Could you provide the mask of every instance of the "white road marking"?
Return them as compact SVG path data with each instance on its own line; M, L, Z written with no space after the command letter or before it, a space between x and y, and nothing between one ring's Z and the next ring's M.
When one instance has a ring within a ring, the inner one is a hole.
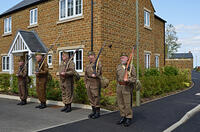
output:
M200 105L197 106L188 112L177 122L162 132L171 132L184 123L193 116L197 113L200 112Z
M195 95L200 96L200 93L196 93Z

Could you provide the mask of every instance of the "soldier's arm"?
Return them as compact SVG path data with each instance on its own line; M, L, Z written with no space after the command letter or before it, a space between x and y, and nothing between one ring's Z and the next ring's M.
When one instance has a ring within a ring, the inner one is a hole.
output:
M73 63L72 62L69 66L69 67L65 73L67 76L73 76L75 72L75 64Z
M27 68L28 67L25 67L22 73L22 76L25 77L26 77L28 73Z
M40 75L47 74L48 73L48 69L47 64L43 64L43 66L39 72Z
M96 77L99 78L100 78L102 74L102 66L100 61L97 68Z
M87 65L84 71L85 71L84 81L85 83L86 84L89 77L88 76L87 69Z
M133 65L131 72L130 77L129 75L128 82L131 83L135 83L136 81L136 71L134 66Z

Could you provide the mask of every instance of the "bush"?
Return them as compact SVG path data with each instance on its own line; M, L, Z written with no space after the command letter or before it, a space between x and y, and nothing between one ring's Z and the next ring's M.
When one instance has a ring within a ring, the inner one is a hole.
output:
M78 103L87 104L88 102L87 92L86 89L85 84L83 79L81 79L75 83L74 96L74 102Z
M8 74L1 74L0 77L0 88L1 90L0 91L8 93L6 92L9 92L10 88L10 75Z
M147 69L144 74L144 76L147 76L145 77L150 76L159 76L160 75L160 71L156 68L151 68L153 69Z
M166 66L165 68L164 66L163 73L165 75L170 76L174 76L178 75L178 69L174 67L170 66Z

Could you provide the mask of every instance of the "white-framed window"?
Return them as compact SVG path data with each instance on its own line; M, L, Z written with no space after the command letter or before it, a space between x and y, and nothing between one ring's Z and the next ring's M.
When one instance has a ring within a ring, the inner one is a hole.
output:
M145 10L144 13L144 26L149 27L150 27L150 12Z
M52 54L49 54L47 57L47 64L50 66L52 66Z
M147 53L145 55L145 67L146 69L150 69L150 55L151 54Z
M2 56L2 71L9 71L9 59L11 59L7 56Z
M83 49L79 49L79 50L74 57L73 60L75 64L75 68L77 72L83 72ZM59 54L59 64L61 64L62 60L62 53L64 52L60 51ZM75 50L65 50L70 53L70 57L73 53L74 51L75 53Z
M6 34L7 33L11 33L12 29L12 17L7 17L9 18L5 18L4 21L4 33Z
M155 62L156 68L159 68L159 56L157 54L155 57Z
M38 20L38 9L36 8L31 10L30 11L30 25L36 25Z
M60 0L59 3L59 19L61 20L71 18L78 16L82 16L83 8L83 0Z

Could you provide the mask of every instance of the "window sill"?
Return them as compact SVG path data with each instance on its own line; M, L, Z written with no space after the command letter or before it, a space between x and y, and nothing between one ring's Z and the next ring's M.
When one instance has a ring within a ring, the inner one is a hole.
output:
M49 69L53 69L53 65L49 65L48 67Z
M8 33L5 33L1 36L4 37L12 35L12 32Z
M152 28L144 25L144 29L145 28L149 30L152 30Z
M4 73L9 74L9 71L4 71L0 72L0 74L6 74Z
M60 24L73 21L83 19L85 17L83 16L75 16L77 17L68 18L61 20L57 21L56 23L57 25Z
M38 27L38 24L32 24L34 25L30 25L26 28L30 29L31 28Z

